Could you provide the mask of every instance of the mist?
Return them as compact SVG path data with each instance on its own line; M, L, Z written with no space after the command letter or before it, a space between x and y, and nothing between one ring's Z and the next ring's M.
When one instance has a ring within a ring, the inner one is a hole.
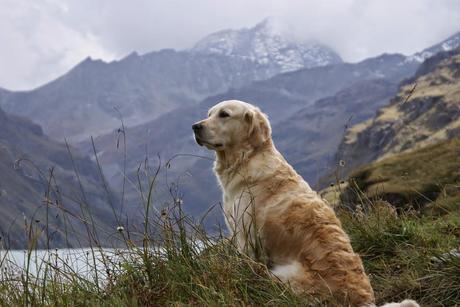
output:
M250 27L270 15L287 24L291 34L300 40L316 40L330 46L338 52L345 61L354 62L386 52L409 54L419 51L460 31L460 0L408 0L404 1L350 0L311 1L291 0L287 1L261 0L246 1L238 0L230 2L206 0L184 1L137 0L133 1L93 0L0 0L1 7L5 8L0 11L0 40L2 44L0 51L0 87L12 90L27 90L41 85L61 75L88 56L109 61L120 59L135 50L141 54L165 48L183 49L191 47L195 42L208 34L222 29Z

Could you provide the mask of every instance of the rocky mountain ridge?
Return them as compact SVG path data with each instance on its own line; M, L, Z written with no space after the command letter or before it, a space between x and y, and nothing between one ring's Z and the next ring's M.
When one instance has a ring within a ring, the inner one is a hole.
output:
M460 48L446 52L442 52L427 60L419 69L415 76L402 84L397 95L391 100L389 104L379 109L375 117L350 128L347 132L339 148L339 154L342 160L348 161L347 169L343 171L346 175L348 169L352 169L360 165L385 158L393 155L424 147L441 141L448 140L460 135Z
M0 104L6 111L28 117L41 124L48 135L59 140L68 139L79 140L113 130L119 123L122 117L128 125L141 124L177 107L187 105L192 105L203 98L226 90L230 87L236 87L254 80L263 79L269 76L265 69L246 61L215 55L203 55L171 50L163 50L140 56L136 52L119 61L107 63L100 60L86 59L63 76L37 89L26 92L12 92L2 95Z
M415 61L422 62L431 57L441 52L450 51L460 47L460 31L439 43L432 46L414 54L408 57L408 61Z

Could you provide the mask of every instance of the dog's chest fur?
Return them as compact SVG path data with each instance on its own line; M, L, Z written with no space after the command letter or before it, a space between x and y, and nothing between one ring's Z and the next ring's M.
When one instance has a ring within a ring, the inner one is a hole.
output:
M217 176L223 192L223 208L227 225L234 237L236 238L239 249L244 252L251 255L255 246L262 235L261 230L266 216L274 206L278 207L283 206L283 200L285 195L279 193L279 185L285 182L285 179L278 180L279 177L286 178L286 174L292 175L292 170L278 152L272 147L267 151L259 154L252 157L243 163L237 168L228 168L224 170L215 167ZM267 201L271 195L270 201Z
M257 203L259 194L261 195L261 187L253 183L260 182L267 174L267 170L270 170L270 166L265 157L253 157L250 161L246 161L237 168L232 168L221 171L215 171L223 192L223 208L227 225L232 234L237 239L237 243L240 249L248 253L248 246L255 242L247 242L253 239L255 230L261 226L256 224L263 213L263 208Z
M238 227L243 221L243 216L249 214L254 208L255 194L254 187L251 187L251 184L254 180L254 174L245 167L236 172L226 171L222 173L218 176L223 192L223 207L227 222L232 226L231 231L236 231Z

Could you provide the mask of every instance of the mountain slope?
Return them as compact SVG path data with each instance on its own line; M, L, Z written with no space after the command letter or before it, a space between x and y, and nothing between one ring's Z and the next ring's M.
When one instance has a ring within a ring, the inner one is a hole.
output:
M86 237L86 228L81 219L88 218L88 212L92 213L94 219L99 227L106 230L116 225L104 193L97 187L103 187L96 167L90 159L75 152L72 153L73 161L69 155L65 145L54 142L44 135L41 127L24 118L6 114L0 108L0 233L2 246L13 248L25 248L28 236L24 224L31 225L36 233L43 231L37 242L39 247L69 247L87 243ZM82 193L75 175L73 163L77 168L85 194ZM49 233L50 243L48 244L45 232ZM53 168L53 175L50 180L50 172Z
M347 168L351 169L363 164L403 152L418 148L444 140L450 139L460 135L460 48L452 51L441 53L425 62L413 78L402 84L397 95L391 100L390 104L380 109L374 118L349 129L339 149L340 158L348 162Z
M46 134L61 141L65 138L76 140L87 139L89 135L98 135L112 130L118 126L121 116L127 125L137 125L157 118L161 115L178 107L194 105L206 97L248 84L253 81L266 79L284 71L338 62L340 58L331 50L317 45L307 46L291 41L287 44L282 36L270 34L268 23L262 23L252 29L239 31L227 30L232 33L253 33L243 39L249 50L258 45L265 49L255 54L257 59L241 55L239 49L231 54L215 52L210 41L220 40L222 33L213 34L192 49L183 51L163 50L142 55L133 53L121 60L108 63L98 60L86 59L63 76L41 87L31 91L6 93L0 96L0 106L7 112L29 117L43 127ZM261 52L269 52L262 60Z
M368 199L381 199L389 202L394 206L402 207L408 204L420 207L424 206L426 210L442 214L448 213L452 210L458 211L460 199L460 137L441 142L405 153L397 154L357 169L350 174L350 187L342 194L342 199L351 204L359 203L357 191L365 194Z
M287 119L276 125L273 130L273 136L277 143L278 148L282 151L287 159L302 176L314 186L318 183L318 179L326 170L329 164L333 163L335 157L334 153L341 141L346 127L366 120L374 116L375 110L387 104L388 100L396 93L397 83L380 78L358 82L340 91L332 96L317 100L314 105L303 108Z
M134 53L122 60L109 63L87 59L63 76L52 82L32 91L24 92L12 92L2 98L0 104L6 111L28 117L42 125L46 133L52 137L61 140L66 137L73 139L87 138L91 134L95 135L114 129L122 116L128 125L134 125L153 119L166 112L183 105L192 105L209 95L224 91L230 87L239 86L253 80L263 79L269 76L264 69L247 61L214 55L193 54L171 50L164 50L140 56Z

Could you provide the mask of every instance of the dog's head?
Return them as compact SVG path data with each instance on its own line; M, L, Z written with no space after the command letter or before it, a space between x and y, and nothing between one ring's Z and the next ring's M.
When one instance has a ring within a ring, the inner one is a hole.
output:
M196 141L200 146L204 146L211 150L220 151L233 150L231 149L249 147L256 148L271 139L271 130L269 122L266 115L261 112L259 108L245 102L234 100L220 102L209 110L207 118L192 125Z

